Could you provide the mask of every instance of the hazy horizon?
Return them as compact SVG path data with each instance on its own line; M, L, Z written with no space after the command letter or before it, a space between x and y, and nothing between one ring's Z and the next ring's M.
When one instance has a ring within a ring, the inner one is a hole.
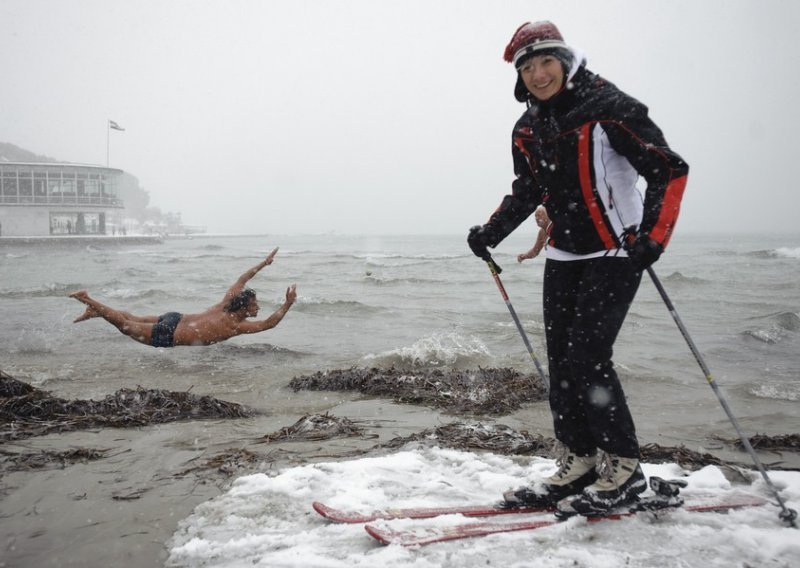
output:
M690 176L676 233L796 233L795 211L800 204L792 164L797 146L800 52L792 43L800 16L800 3L779 0L645 1L624 0L547 2L511 0L499 3L476 0L225 1L87 0L5 0L0 6L0 64L4 70L0 140L62 161L106 165L108 139L109 166L134 174L159 209L181 213L183 222L219 234L465 234L470 226L485 222L513 181L510 133L524 106L513 100L514 69L501 59L505 45L521 22L545 19L556 22L567 42L586 51L589 67L644 103L672 146L690 164ZM531 236L535 229L531 219L518 230ZM107 130L108 119L126 130Z

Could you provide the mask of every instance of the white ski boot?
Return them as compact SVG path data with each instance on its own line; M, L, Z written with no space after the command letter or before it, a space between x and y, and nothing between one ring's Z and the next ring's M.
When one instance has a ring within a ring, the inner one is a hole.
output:
M638 500L638 495L647 489L647 482L637 458L625 458L609 454L605 454L598 467L598 478L593 484L586 487L581 494L565 498L558 503L559 516L569 516L579 514L586 516L601 516L607 514L613 510L634 503Z
M596 470L597 456L579 456L565 447L563 452L557 459L558 470L552 475L541 482L531 486L505 492L503 506L511 508L520 507L553 507L562 499L568 496L577 494L597 480L597 474Z

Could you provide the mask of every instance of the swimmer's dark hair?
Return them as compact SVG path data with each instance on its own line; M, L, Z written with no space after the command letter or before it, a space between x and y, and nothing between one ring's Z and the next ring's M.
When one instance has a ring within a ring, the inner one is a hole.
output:
M224 307L224 311L232 313L235 312L247 306L252 300L256 298L256 294L254 290L246 288L239 293L231 298Z

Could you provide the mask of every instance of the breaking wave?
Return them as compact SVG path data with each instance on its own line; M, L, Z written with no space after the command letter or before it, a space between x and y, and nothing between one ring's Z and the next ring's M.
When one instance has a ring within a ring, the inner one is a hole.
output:
M400 277L396 278L376 276L368 270L365 275L364 282L378 286L389 286L407 284L419 285L434 284L441 282L440 280L410 277Z
M787 258L800 259L800 247L796 248L781 247L773 251L773 256L780 258Z
M796 383L778 383L772 382L757 385L750 390L751 394L756 397L761 398L777 400L800 401L800 385Z
M800 331L800 314L792 312L781 312L757 319L766 319L769 323L764 326L746 330L741 333L744 335L766 343L774 344L779 342L791 334Z
M337 300L319 299L302 297L298 299L298 302L294 305L293 309L300 312L309 314L344 315L354 317L358 317L364 315L369 315L385 311L381 308L367 305L357 301L345 300Z
M676 271L671 274L663 279L666 281L673 284L686 284L690 285L705 284L709 283L709 281L705 279L697 277L689 277L684 275L680 272Z
M65 296L74 291L83 288L85 285L70 283L66 284L60 283L49 283L38 286L29 288L7 289L0 289L0 299L15 299L32 298L55 297Z
M747 256L762 259L791 258L789 259L800 259L800 247L795 248L785 247L780 247L776 249L771 249L754 251L747 253Z
M377 354L366 355L363 359L368 365L383 366L392 366L425 368L446 366L459 368L479 366L491 362L492 357L486 345L475 336L465 337L455 332L445 333L437 333L421 338L411 345Z

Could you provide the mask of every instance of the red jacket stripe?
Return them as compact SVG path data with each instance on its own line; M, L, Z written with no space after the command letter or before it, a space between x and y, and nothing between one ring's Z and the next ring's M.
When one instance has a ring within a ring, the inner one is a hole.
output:
M664 247L668 244L679 213L681 200L687 183L688 176L685 175L681 177L670 181L666 188L658 219L654 227L650 232L650 237Z

